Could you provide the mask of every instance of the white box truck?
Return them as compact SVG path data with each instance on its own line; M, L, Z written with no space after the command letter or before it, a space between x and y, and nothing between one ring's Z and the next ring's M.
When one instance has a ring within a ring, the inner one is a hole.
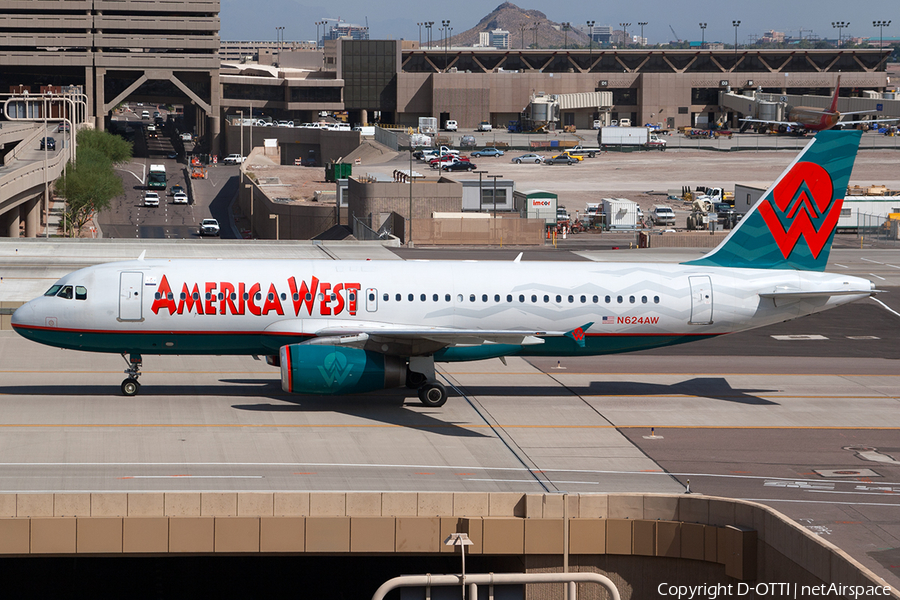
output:
M426 134L434 134L437 132L438 124L436 117L419 117L419 133Z
M648 127L602 127L598 134L598 143L603 151L614 150L656 149L665 150L666 142Z

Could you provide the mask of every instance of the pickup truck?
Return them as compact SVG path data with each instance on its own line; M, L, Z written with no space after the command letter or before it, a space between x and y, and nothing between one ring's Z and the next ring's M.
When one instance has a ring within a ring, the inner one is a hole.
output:
M650 214L650 219L654 225L665 226L675 226L675 214L672 208L667 206L654 206Z
M211 235L218 236L220 228L217 220L213 219L203 219L199 226L199 235Z
M568 149L568 153L572 155L581 156L586 156L590 158L594 158L598 152L600 154L600 148L587 148L577 144L574 148Z

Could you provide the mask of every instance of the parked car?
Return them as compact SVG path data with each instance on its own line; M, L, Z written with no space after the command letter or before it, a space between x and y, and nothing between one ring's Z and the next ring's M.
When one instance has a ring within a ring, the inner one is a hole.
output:
M566 155L573 159L574 161L579 162L584 160L584 156L583 155L574 153L570 151L567 150L562 152L563 155Z
M531 162L537 164L544 163L545 157L537 154L529 153L511 159L511 162L518 164L525 162Z
M458 129L458 124L456 120L450 120L446 121L444 129L447 131L457 131Z
M220 230L219 225L216 219L210 219L203 219L200 224L199 229L199 235L211 235L218 236Z
M493 147L487 147L483 149L471 153L472 157L493 156L503 156L504 152L503 151Z
M578 161L574 157L565 153L562 153L544 160L544 163L549 165L560 164L566 164L570 165Z
M294 127L294 125L293 121L287 121L283 120L277 122L277 126L280 127Z
M245 158L239 154L230 154L223 159L223 164L232 165L236 164L240 164L244 162Z
M54 151L56 150L56 142L55 138L51 137L48 137L41 139L40 146L40 150L45 150L45 144L47 150Z
M663 226L675 226L675 214L672 208L667 206L655 206L650 214L650 219L654 225Z
M156 207L159 206L160 202L159 196L157 192L151 192L149 191L144 193L143 204L145 206L152 206Z
M182 141L186 141L188 142L192 141L192 134L188 132L185 132L180 134L180 138Z
M485 132L486 131L492 131L492 126L490 122L488 121L482 121L476 130L479 131Z
M441 168L446 171L471 171L477 169L477 166L473 163L466 161L461 160L450 164L446 164Z

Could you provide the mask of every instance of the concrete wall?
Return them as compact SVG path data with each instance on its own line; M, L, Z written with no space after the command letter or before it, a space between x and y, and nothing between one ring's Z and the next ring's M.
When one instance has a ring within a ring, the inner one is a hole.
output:
M29 493L0 495L0 555L103 555L189 553L208 555L277 553L437 555L456 552L442 542L452 532L466 532L473 543L466 552L473 555L519 556L526 572L558 572L567 556L571 570L600 572L614 578L624 599L653 597L660 583L796 582L801 585L837 584L873 586L882 582L844 552L770 508L749 502L703 496L622 494L618 495L562 495L510 493L306 492L149 492L141 493ZM563 598L561 586L534 585L527 592L528 598ZM601 598L597 587L580 584L579 598Z
M293 165L296 158L306 158L312 150L319 166L335 161L350 154L358 147L361 141L361 133L352 131L331 131L308 128L264 127L254 127L244 126L243 131L244 156L249 154L248 148L262 147L265 139L276 139L281 149L282 165ZM240 153L242 136L241 127L236 125L225 125L225 133L226 141L224 154Z
M503 215L496 218L480 219L456 218L414 219L412 226L412 240L415 245L536 245L544 245L545 229L544 219L522 219L515 215Z
M338 217L333 203L323 205L298 202L286 204L273 202L259 186L248 177L243 176L239 189L238 204L242 215L250 221L251 215L251 197L252 199L252 238L293 240L311 239L338 224ZM270 215L278 215L278 220L269 217Z

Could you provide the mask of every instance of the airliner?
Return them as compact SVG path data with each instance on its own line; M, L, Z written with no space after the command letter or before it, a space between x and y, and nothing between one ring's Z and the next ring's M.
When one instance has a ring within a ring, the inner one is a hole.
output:
M840 76L838 76L832 101L829 109L799 106L789 108L787 121L782 121L748 118L741 119L741 122L798 127L808 131L822 131L831 129L837 125L845 126L845 125L868 124L883 122L896 122L900 119L896 118L870 119L866 120L844 121L840 120L845 116L863 114L872 114L873 111L859 111L840 113L837 109L837 105L840 86Z
M129 396L138 393L143 355L262 355L280 371L282 388L289 393L342 395L405 386L416 390L424 406L443 406L449 393L436 375L435 363L525 356L561 357L611 354L685 343L782 322L868 297L877 291L869 280L824 272L861 135L858 131L824 131L815 136L729 235L705 256L679 264L554 262L484 261L151 260L146 258L87 267L60 278L45 294L21 306L12 317L12 326L24 337L53 347L121 354L128 366L120 391Z

